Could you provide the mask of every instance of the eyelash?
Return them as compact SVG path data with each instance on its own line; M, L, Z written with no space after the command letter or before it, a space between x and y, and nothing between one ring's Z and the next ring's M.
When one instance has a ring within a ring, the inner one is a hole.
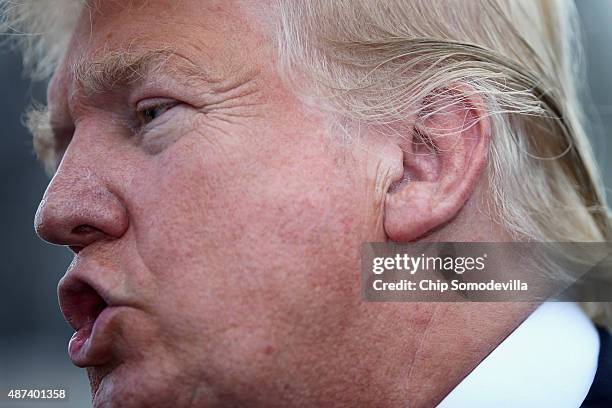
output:
M168 111L177 105L179 102L166 100L162 101L158 100L153 100L143 103L139 103L136 109L136 115L138 119L140 128L143 128L154 121ZM152 113L158 111L158 113Z

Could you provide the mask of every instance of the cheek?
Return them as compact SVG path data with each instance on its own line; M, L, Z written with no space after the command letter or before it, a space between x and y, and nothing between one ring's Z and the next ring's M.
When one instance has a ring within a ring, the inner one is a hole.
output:
M359 175L351 172L347 169L351 164L346 152L337 147L305 140L302 144L293 142L281 146L277 143L270 146L243 146L240 150L217 149L204 153L201 147L186 144L177 149L150 183L152 192L147 211L148 231L155 235L142 238L150 244L150 255L160 262L178 258L182 262L197 261L194 270L207 274L202 279L209 283L220 278L210 272L225 269L223 280L238 280L255 285L255 280L292 273L295 279L306 278L312 272L304 269L317 269L311 263L316 260L317 264L333 264L339 256L345 262L346 258L357 259L354 255L362 239L364 189L357 182ZM302 140L308 136L294 135ZM325 277L317 273L318 280Z
M295 348L297 343L305 344L306 337L339 329L355 308L347 307L359 301L359 252L365 223L365 187L359 184L360 175L346 151L325 142L308 140L309 135L293 135L289 138L277 137L275 143L244 146L235 149L203 148L199 144L182 140L162 155L149 171L148 188L139 191L141 206L137 239L139 252L148 268L162 304L173 304L159 311L163 325L172 330L175 339L193 339L196 332L199 346L209 348L207 355L218 355L224 349L236 357L236 364L245 356L266 358L270 350ZM222 364L232 364L232 358L225 354Z

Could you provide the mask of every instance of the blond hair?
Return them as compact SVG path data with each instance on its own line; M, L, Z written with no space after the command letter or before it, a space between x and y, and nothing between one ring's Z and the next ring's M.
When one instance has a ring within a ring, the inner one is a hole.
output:
M433 95L448 96L454 84L467 84L484 102L494 130L487 173L491 200L485 204L493 220L500 223L517 239L540 241L609 241L612 234L603 185L584 127L578 87L582 59L576 9L571 0L390 0L383 2L371 0L325 0L291 1L278 0L276 6L279 13L277 33L280 70L288 79L309 77L310 94L325 98L326 106L340 122L352 124L376 124L390 129L410 115L421 119L432 112L429 103L414 104ZM82 1L64 0L61 8L57 1L5 2L3 6L4 25L15 31L42 35L15 36L24 51L24 63L38 79L50 74L61 60ZM608 325L612 322L610 304L584 304L593 319Z
M516 239L551 242L560 241L597 242L610 240L612 230L605 198L605 189L583 125L583 113L578 97L582 60L577 14L572 1L462 0L392 0L382 3L369 0L314 0L306 2L280 2L280 47L283 72L299 71L318 85L316 92L326 96L332 111L348 121L390 128L410 117L425 118L432 112L431 95L451 99L454 84L466 84L483 100L494 129L487 172L491 198L486 204L493 220L502 224ZM584 307L594 320L609 327L612 322L612 310L607 303L584 303Z

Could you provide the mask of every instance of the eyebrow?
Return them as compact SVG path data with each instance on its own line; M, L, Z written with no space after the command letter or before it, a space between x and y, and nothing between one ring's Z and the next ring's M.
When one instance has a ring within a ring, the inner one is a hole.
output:
M70 71L79 90L86 94L108 91L116 88L135 84L142 80L148 75L159 73L166 73L189 85L195 80L210 82L210 74L202 67L200 67L170 48L159 48L136 51L128 49L107 52L98 57L91 58L85 57L73 63Z

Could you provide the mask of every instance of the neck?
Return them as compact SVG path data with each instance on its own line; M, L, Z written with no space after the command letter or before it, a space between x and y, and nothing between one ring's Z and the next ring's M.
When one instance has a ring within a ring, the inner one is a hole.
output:
M414 354L413 363L406 384L407 395L411 407L431 407L437 404L493 350L538 306L533 303L432 303L433 312L427 328L421 336L420 345Z

